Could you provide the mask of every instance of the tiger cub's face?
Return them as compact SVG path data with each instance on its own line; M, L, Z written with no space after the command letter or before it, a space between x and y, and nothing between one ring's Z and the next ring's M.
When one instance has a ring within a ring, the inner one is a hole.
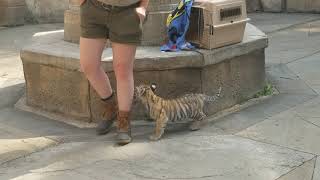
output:
M141 85L136 87L135 90L135 96L136 98L142 100L140 101L145 102L147 101L148 95L150 95L154 93L156 89L156 85L154 84L150 85L151 86L147 85Z

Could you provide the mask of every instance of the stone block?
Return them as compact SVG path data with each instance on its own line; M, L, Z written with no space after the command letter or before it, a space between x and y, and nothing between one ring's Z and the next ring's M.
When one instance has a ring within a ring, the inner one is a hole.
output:
M64 19L64 11L68 9L69 5L69 0L25 0L27 7L26 21L38 23L62 23Z
M283 1L284 0L261 0L261 3L264 11L267 12L280 12L282 11Z
M26 5L25 0L0 0L0 6L3 7L11 7L20 6L24 6Z
M262 9L260 0L246 0L247 7L247 11L250 12L254 12L261 11Z
M167 33L166 22L169 12L170 11L166 11L162 12L150 12L147 20L143 26L143 32L142 41L142 45L159 45L164 44L167 38Z
M257 92L264 84L264 50L267 46L267 38L263 33L249 23L246 28L244 40L240 43L212 50L187 51L166 53L167 52L160 52L159 47L138 47L136 57L134 71L135 81L135 85L157 83L158 87L157 94L162 97L167 98L174 98L189 93L195 93L202 92L209 95L214 95L221 85L223 89L223 97L216 103L211 104L208 109L209 115L247 99ZM100 120L104 107L99 97L94 90L90 87L88 82L80 71L79 60L79 45L67 42L62 40L63 32L56 32L45 37L39 37L39 39L23 49L21 53L27 85L27 102L31 106L51 112L58 112L77 119L81 119L90 122ZM112 66L113 57L111 48L106 48L102 56L102 66L105 72L107 72L111 80L112 87L116 88L115 83L115 79ZM147 116L144 108L138 103L133 106L132 113L133 119L146 119Z
M175 98L185 94L192 93L201 93L201 73L200 69L194 68L186 68L184 69L178 69L159 71L142 71L134 72L135 80L135 85L156 83L158 87L156 93L160 96L166 98ZM104 106L94 89L90 88L90 103L92 114L92 120L95 122L103 118ZM147 119L148 117L147 113L142 105L137 101L135 101L131 112L132 119L136 120ZM111 82L112 87L116 88L115 77L113 72L108 74Z
M306 1L304 0L287 0L287 11L292 12L302 12L307 10Z
M320 1L318 0L287 0L287 11L290 12L320 12Z
M80 33L80 12L76 10L67 10L65 11L64 22L64 40L66 41L75 43L79 43Z
M13 1L5 0L0 0L0 26L10 26L23 25L24 23L24 18L26 10L26 5L24 1L25 0L11 0Z
M80 8L80 0L69 0L69 10L79 10Z
M213 114L219 111L230 107L238 103L249 99L253 97L253 95L263 88L265 84L265 69L264 50L257 50L244 55L239 56L222 62L218 64L211 65L204 68L202 72L202 90L204 94L210 95L214 95L217 91L219 87L222 87L222 97L216 103L212 103L212 105L207 106L207 114Z
M26 82L27 104L31 106L39 107L44 110L47 110L53 112L61 113L68 116L74 116L79 118L79 120L85 121L89 121L90 114L89 109L88 103L89 91L89 86L88 82L82 73L78 71L72 71L39 64L27 63L23 63L24 70Z

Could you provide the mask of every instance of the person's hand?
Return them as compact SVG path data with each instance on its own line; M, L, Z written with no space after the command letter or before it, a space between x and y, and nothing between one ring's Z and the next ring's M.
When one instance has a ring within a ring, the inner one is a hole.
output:
M79 0L80 6L87 0Z
M140 22L143 23L146 17L146 8L144 7L137 7L136 9L136 13L137 13L140 19Z

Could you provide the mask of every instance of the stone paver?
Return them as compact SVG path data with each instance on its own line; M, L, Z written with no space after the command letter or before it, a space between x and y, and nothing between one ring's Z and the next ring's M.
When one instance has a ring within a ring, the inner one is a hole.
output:
M238 135L263 142L274 144L299 150L306 152L310 152L316 154L320 154L320 144L315 142L315 140L320 138L320 127L314 125L304 120L300 117L296 115L293 111L288 110L269 119L269 120L262 122L250 127L245 130L236 134Z
M275 32L289 27L303 23L320 19L320 16L317 14L312 14L292 13L288 14L284 13L251 13L253 14L249 14L249 18L251 18L251 23L255 25L262 30L267 33Z
M24 80L18 79L12 79L4 78L0 77L0 100L1 98L0 104L0 108L5 108L3 107L11 106L12 107L22 95L24 93L24 89L25 83L24 85Z
M41 137L33 137L35 138L30 138L16 139L18 138L12 139L0 139L0 147L1 145L0 154L0 165L4 163L27 155L34 152L39 151L48 147L53 146L57 144L57 142L47 138Z
M7 179L13 178L22 179L27 176L30 179L38 177L40 173L43 177L50 176L52 173L59 172L64 174L60 177L68 177L68 173L74 172L98 179L105 179L108 175L108 179L112 179L116 180L125 179L139 180L144 179L206 179L231 180L235 179L244 180L266 180L275 179L303 164L305 162L314 158L314 155L291 150L254 141L234 136L192 136L187 137L176 137L173 139L164 139L159 142L152 143L148 142L135 143L122 147L116 147L109 143L94 142L65 144L31 155L23 160L22 159L13 161L5 166L0 167L0 172L8 172L0 177L0 178Z
M319 97L314 99L313 100L303 104L300 106L294 109L293 109L296 113L302 117L307 119L312 118L319 118L320 116L320 110L319 112L320 106L320 99Z
M287 65L292 70L302 79L312 88L315 86L317 87L320 86L320 72L318 68L316 67L320 67L320 62L319 60L320 56L320 52L316 54L303 59L298 61L293 62ZM319 89L315 88L314 90L320 93ZM307 72L306 70L307 68Z
M215 123L215 126L223 130L228 133L236 133L253 125L260 122L264 121L269 118L298 105L311 100L316 97L316 95L300 94L280 94L276 95L272 98L265 100L259 104L247 108L243 110L221 118Z
M296 61L302 58L304 58L319 52L320 39L320 35L315 35L311 36L308 32L300 30L303 28L308 28L308 25L302 25L299 27L282 31L269 35L270 40L269 43L269 48L266 49L266 63L268 66L271 64L287 63Z
M316 161L316 165L314 170L313 179L314 180L320 180L320 157L318 156Z
M277 65L269 66L266 70L268 81L276 87L280 94L282 93L291 94L305 94L316 95L317 93L312 89L311 89L309 85L296 74L291 70L284 64L279 64Z
M316 160L316 158L313 159L305 163L299 167L298 167L292 171L276 180L312 180L314 167Z

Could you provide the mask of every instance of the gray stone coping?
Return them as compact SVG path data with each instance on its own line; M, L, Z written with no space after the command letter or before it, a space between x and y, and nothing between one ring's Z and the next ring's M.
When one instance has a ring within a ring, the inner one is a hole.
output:
M202 49L195 51L169 52L160 52L159 47L154 47L148 46L138 47L135 64L135 71L162 70L185 68L199 68L221 62L221 61L246 54L255 50L266 48L268 45L268 38L264 33L254 26L248 23L245 32L243 41L240 43L212 50L206 50ZM63 31L54 31L35 35L35 39L32 44L28 45L21 50L21 58L26 62L47 65L60 68L80 71L79 56L79 45L67 42L63 40ZM106 48L102 56L103 66L106 71L109 72L113 71L112 64L112 53L110 48Z

